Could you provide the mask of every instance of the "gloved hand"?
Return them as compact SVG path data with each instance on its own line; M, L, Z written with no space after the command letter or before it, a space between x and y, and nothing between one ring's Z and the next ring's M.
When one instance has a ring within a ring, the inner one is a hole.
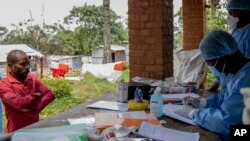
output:
M190 105L194 107L195 108L205 108L207 104L207 99L203 98L196 98L188 96L186 98L185 96L182 100L182 104L185 105Z
M187 118L192 119L193 115L193 114L195 110L192 106L185 105L182 109L179 109L173 112Z
M244 107L242 118L243 124L248 125L250 124L250 88L244 88L240 89L241 94L244 96L244 101L245 109Z
M250 125L250 112L246 109L248 108L244 108L242 118L243 124L248 125Z
M250 110L250 88L241 88L240 91L241 93L244 97L244 102L245 106L248 110L249 112Z

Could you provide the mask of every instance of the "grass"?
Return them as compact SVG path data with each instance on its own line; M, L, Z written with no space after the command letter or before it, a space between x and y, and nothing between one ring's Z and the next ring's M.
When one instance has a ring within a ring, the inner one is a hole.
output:
M110 83L105 80L96 79L94 76L89 73L86 73L84 77L84 80L71 82L73 86L73 90L70 97L64 97L59 99L55 99L55 101L45 108L40 115L41 119L44 119L57 114L73 107L77 105L96 98L97 97L110 92L114 91L117 85L116 83L114 84Z
M84 80L80 81L73 81L69 82L73 85L73 91L71 92L71 96L63 97L59 99L56 99L44 109L40 115L40 118L43 119L50 117L62 112L87 101L93 100L94 99L105 94L112 92L116 89L118 82L123 79L126 81L130 80L129 79L129 70L126 68L123 72L121 77L118 79L116 83L111 83L105 80L98 79L89 73L84 74ZM5 127L6 121L6 119L4 113L3 114L3 127Z

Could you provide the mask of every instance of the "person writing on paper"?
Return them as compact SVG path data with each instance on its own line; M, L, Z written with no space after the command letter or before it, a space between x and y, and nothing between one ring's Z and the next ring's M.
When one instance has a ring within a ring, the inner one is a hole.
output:
M211 131L218 133L222 138L227 139L229 138L229 126L233 124L242 124L242 111L244 106L243 101L243 97L240 93L240 88L246 87L250 87L250 66L249 59L245 58L238 49L237 44L235 40L231 35L224 31L214 31L205 36L201 42L199 47L203 58L211 70L217 71L222 77L232 74L232 76L227 83L227 91L224 93L213 95L206 99L204 98L199 98L185 97L183 100L184 108L174 112L188 118L192 118L193 122Z
M232 31L232 35L235 39L238 45L238 47L241 52L246 58L250 58L250 11L250 0L230 0L227 5L228 14L227 21L228 24ZM213 84L208 90L211 91L217 91L219 86L221 86L221 91L227 90L226 89L226 83L228 80L226 79L230 79L231 75L229 75L225 78L220 78L218 73L214 72L212 72L216 79L216 80Z
M7 63L10 70L9 75L3 79L0 83L0 97L5 108L5 113L7 120L7 132L12 132L16 130L31 124L39 121L39 114L48 104L54 100L55 96L51 90L37 79L33 76L29 74L29 66L30 62L28 57L24 51L18 50L13 50L8 53L7 58Z

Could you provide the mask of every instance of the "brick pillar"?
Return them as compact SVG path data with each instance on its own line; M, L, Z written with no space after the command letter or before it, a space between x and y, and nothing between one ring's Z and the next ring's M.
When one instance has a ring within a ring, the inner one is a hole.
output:
M199 44L205 33L205 2L202 0L182 0L183 10L183 40L184 44L183 46L184 50L197 49L199 46Z
M130 53L129 51L130 73L130 78L137 76L146 78L161 79L172 76L173 74L173 0L128 0L128 16L129 38L129 45Z

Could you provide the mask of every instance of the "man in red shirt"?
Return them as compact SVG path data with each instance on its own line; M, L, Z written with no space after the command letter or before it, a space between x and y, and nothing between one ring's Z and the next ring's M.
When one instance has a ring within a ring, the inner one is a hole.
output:
M7 58L7 63L10 70L9 75L0 82L0 97L2 101L5 108L5 112L7 120L7 132L12 132L16 130L31 124L39 121L39 113L51 102L55 99L55 96L51 90L37 79L33 76L29 74L29 70L30 64L29 59L25 52L18 50L14 50L9 52Z

